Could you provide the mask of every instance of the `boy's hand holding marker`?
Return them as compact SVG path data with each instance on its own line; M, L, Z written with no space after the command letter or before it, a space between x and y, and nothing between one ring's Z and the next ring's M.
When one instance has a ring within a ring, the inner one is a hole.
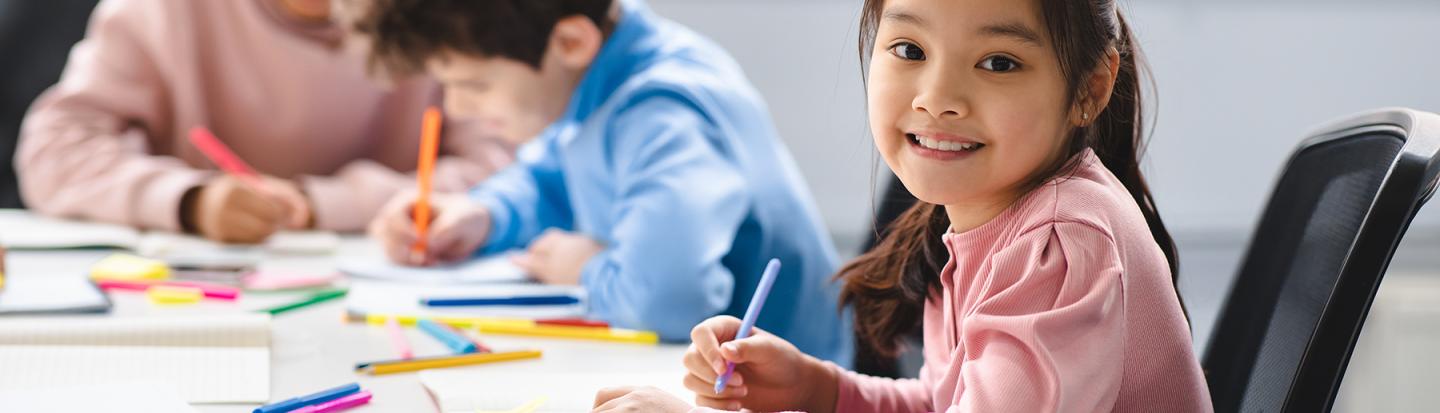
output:
M464 194L434 194L429 197L430 220L425 236L425 248L418 254L411 248L419 238L416 228L413 214L418 195L412 191L393 198L372 223L369 230L372 237L381 243L387 255L394 262L415 266L428 266L443 262L459 261L470 257L482 247L490 228L488 212L478 204L470 201Z
M431 218L425 236L426 248L418 254L411 248L419 238L415 224L414 209L418 196L413 191L396 197L385 207L369 229L371 236L382 244L386 253L394 262L415 266L427 266L445 262L460 261L471 257L483 247L490 228L488 211L462 194L434 194L429 198ZM581 271L588 260L604 250L604 245L591 238L569 232L551 229L532 242L525 253L514 258L513 262L538 280L547 284L577 285Z

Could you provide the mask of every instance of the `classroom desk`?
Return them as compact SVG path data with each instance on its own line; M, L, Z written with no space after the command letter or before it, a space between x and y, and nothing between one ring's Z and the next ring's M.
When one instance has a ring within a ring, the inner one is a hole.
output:
M374 394L371 404L349 411L360 412L413 412L436 411L437 407L414 373L373 376L357 374L353 369L354 363L394 358L394 350L384 329L363 324L343 322L344 300L334 301L278 315L271 323L271 399L280 400L351 382L357 382ZM536 348L545 352L541 359L483 365L460 368L497 374L517 372L548 374L622 372L629 375L640 374L652 381L647 383L613 383L617 385L657 385L669 383L672 388L685 375L681 360L686 347L677 343L659 346L511 337L486 336L486 343L498 349ZM163 307L150 304L141 293L110 293L115 305L110 316L123 317L175 314L217 314L251 311L303 298L304 293L247 292L235 303L209 300L191 306ZM7 256L7 266L13 276L84 276L90 264L114 251L12 251ZM336 260L357 254L373 253L377 249L362 238L347 236L334 256L296 256L268 257L261 265L261 269L320 271L333 270ZM414 328L404 331L417 356L445 354L444 347ZM201 412L250 412L257 405L222 405L194 405ZM515 388L531 388L547 384L516 382ZM693 400L693 394L681 394L682 399ZM505 388L476 390L502 392Z

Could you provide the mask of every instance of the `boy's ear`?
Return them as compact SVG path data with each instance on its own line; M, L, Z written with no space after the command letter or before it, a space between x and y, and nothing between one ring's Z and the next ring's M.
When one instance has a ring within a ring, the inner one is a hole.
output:
M598 26L586 16L574 15L562 18L556 23L551 33L547 47L559 63L572 70L584 70L592 63L604 43L604 35Z
M1105 54L1099 64L1081 86L1081 91L1071 115L1072 122L1080 126L1088 126L1094 122L1108 105L1111 98L1121 62L1118 50L1113 46L1107 48Z

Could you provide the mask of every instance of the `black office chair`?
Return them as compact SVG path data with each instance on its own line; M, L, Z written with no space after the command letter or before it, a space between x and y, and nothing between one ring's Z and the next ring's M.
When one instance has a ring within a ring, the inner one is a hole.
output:
M1291 157L1264 212L1211 340L1203 363L1217 412L1325 412L1331 409L1362 326L1393 253L1420 206L1434 193L1440 173L1440 115L1404 109L1385 109L1353 115L1321 129L1305 140Z

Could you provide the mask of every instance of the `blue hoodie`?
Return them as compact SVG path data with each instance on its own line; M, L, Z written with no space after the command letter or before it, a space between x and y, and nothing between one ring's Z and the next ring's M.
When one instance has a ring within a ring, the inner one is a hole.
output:
M748 82L737 63L717 45L682 26L655 15L639 1L623 1L621 19L576 88L562 117L520 150L517 163L474 189L471 195L490 210L493 225L483 254L524 247L549 227L577 232L603 242L607 248L586 263L580 280L586 290L590 315L622 327L655 330L667 341L686 341L693 326L716 314L743 315L768 259L779 258L783 267L756 326L788 340L807 353L848 367L854 352L848 316L837 309L838 284L830 281L838 259L802 178L774 127L761 97Z

